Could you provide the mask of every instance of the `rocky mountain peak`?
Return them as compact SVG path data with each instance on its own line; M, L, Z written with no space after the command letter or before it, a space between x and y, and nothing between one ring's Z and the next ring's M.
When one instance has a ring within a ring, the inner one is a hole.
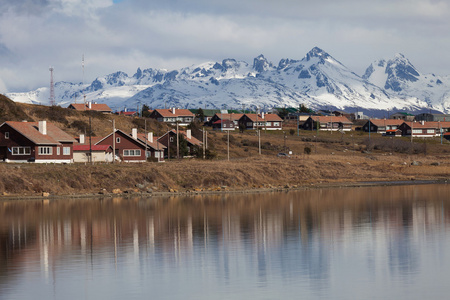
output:
M307 56L305 57L307 61L311 60L311 58L318 58L322 60L326 59L331 56L328 53L321 49L317 47L315 47L305 55Z
M262 54L255 58L254 57L253 65L253 69L260 73L269 70L270 67L272 67L272 64L268 62L266 58L265 58Z

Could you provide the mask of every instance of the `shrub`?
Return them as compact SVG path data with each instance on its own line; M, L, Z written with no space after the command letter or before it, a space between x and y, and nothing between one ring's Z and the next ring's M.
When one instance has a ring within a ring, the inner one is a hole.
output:
M311 153L311 148L309 146L305 146L304 149L304 153L308 155L312 154Z

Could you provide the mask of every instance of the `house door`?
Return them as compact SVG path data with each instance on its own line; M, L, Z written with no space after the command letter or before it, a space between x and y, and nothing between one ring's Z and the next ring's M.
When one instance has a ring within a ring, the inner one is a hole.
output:
M4 147L0 147L0 161L4 161L7 157L7 148L6 146Z

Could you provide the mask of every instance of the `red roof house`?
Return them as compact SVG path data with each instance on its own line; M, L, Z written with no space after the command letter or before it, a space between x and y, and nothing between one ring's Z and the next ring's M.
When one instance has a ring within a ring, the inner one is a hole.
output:
M89 102L85 104L84 103L78 104L70 104L68 107L68 108L77 110L78 111L95 111L105 113L112 113L112 111L110 107L106 104L100 104Z
M72 137L54 125L45 121L33 122L12 122L8 121L0 125L0 160L7 162L25 162L48 163L73 163L73 145L75 141Z

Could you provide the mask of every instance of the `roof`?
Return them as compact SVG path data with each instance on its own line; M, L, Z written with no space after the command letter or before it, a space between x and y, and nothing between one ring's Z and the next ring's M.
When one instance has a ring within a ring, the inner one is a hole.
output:
M72 108L79 111L90 111L88 110L95 111L106 112L110 112L112 111L110 107L106 104L103 104L91 103L91 107L90 109L88 104L80 103L82 104L70 104L68 108Z
M155 109L154 112L156 112L159 114L163 117L181 117L185 116L194 117L194 114L190 111L187 109L175 109L174 108L175 112L174 114L172 109Z
M220 113L220 110L218 109L202 109L203 111L204 116L211 117L215 115L213 114ZM190 109L188 110L194 114L197 114L199 110L200 109Z
M102 137L95 136L89 137L90 136L85 136L85 142L81 145L89 145L89 141L91 140L91 144L95 144L104 138ZM80 137L75 137L76 143L77 144L81 144L80 141Z
M406 116L413 116L415 115L405 112L397 112L393 114L390 116L398 114Z
M136 111L121 111L117 113L120 115L133 116L138 114L138 112Z
M92 151L107 151L107 150L112 147L109 145L74 145L73 147L73 151L90 151L92 148Z
M46 123L47 130L47 134L45 135L39 132L39 122L22 122L8 121L3 123L0 127L6 124L21 134L34 143L38 145L45 145L53 144L51 145L59 144L62 142L75 142L75 139L65 132L51 123Z
M215 116L216 114L219 119L227 120L238 121L244 114L235 113L227 114L216 113Z
M407 121L409 122L402 122L404 123L409 127L411 127L411 124L413 129L423 129L430 128L434 129L445 128L450 128L450 122L439 122L435 121L431 122L423 122L411 122Z
M391 119L370 119L369 121L373 124L377 126L392 125L401 125L404 121L405 120Z
M148 137L146 134L142 133L138 133L137 136L138 140L139 140L148 146L156 150L162 150L166 148L167 147L157 141L159 137L153 136L153 142L151 142L146 138Z
M213 124L217 124L228 123L226 122L230 123L234 124L235 123L231 120L227 119L222 119L224 120L218 120L213 123Z
M245 114L251 121L256 122L257 120L260 121L273 121L282 122L283 120L276 114L264 114L264 116L263 118L261 114Z
M335 122L351 124L352 122L347 118L343 116L311 116L311 117L315 122L324 123Z
M191 138L189 140L187 137L186 131L179 130L179 134L180 132L188 142L194 145L201 146L202 144L202 142L196 138L191 134ZM169 133L172 133L176 135L176 131L177 130L173 129L167 132L158 139L160 139L164 136Z

